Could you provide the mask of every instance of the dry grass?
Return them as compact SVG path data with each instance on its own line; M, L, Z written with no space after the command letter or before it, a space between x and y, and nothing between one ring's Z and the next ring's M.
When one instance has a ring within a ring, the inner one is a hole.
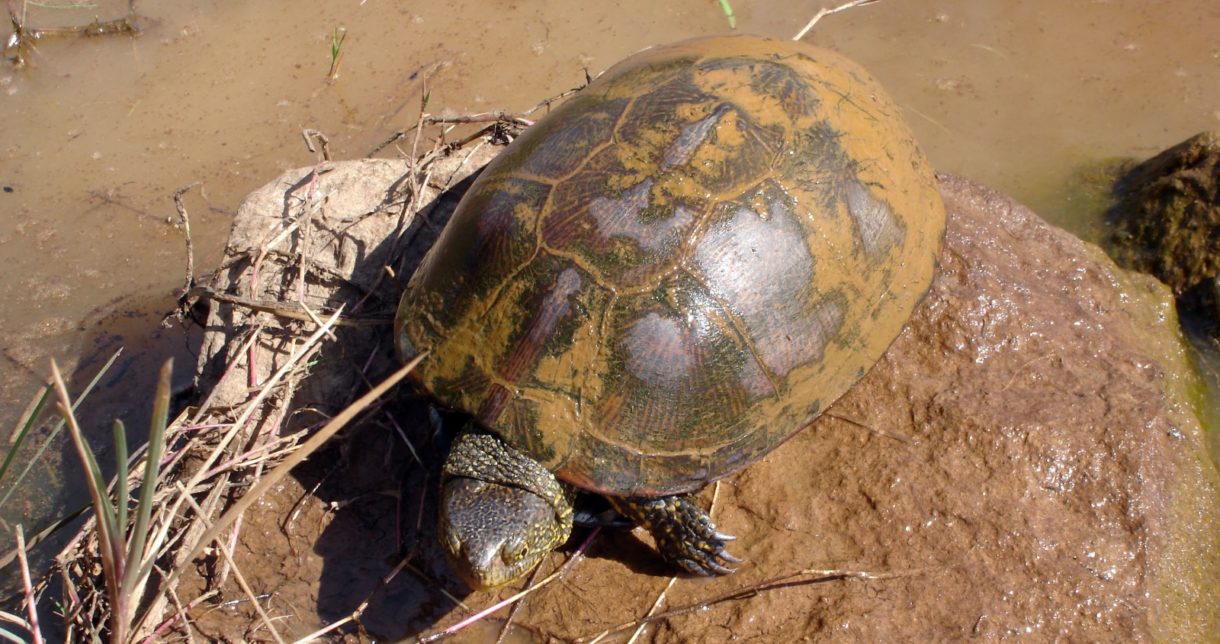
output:
M417 363L406 365L377 385L306 440L265 437L259 441L269 449L249 449L250 441L233 439L256 425L252 420L268 407L291 405L280 382L304 376L307 361L340 316L337 312L311 332L283 365L241 407L231 410L187 409L169 424L164 433L165 454L158 467L144 468L149 452L140 455L130 472L120 467L120 476L111 487L113 502L105 485L94 486L95 505L126 509L128 489L137 489L149 471L157 478L152 486L145 486L149 500L136 506L141 515L128 531L126 520L100 511L90 516L31 594L45 592L55 578L61 583L63 614L75 639L86 640L101 636L114 641L137 641L163 632L175 622L181 624L185 612L174 600L182 574L191 571L204 549L212 544L234 572L224 534L244 511L291 469L399 382ZM270 470L242 495L222 502L223 493L236 480L245 480L263 465ZM57 387L64 410L71 406L61 379ZM253 593L237 573L238 585L253 599ZM268 632L277 633L270 619L262 614ZM233 378L238 370L229 370L226 375ZM126 551L126 558L113 554Z
M310 242L313 211L320 207L314 195L318 177L328 171L328 161L322 160L306 179L304 197L295 201L286 192L284 204L293 223L258 248L247 274L251 286L234 294L195 284L193 273L187 276L182 312L201 303L242 311L244 323L224 340L226 361L200 403L167 420L163 434L164 453L148 468L149 449L142 448L121 462L117 478L106 485L84 441L78 441L82 461L88 463L94 510L45 572L26 585L27 616L5 611L0 617L0 640L36 639L38 632L37 600L56 606L72 641L145 641L167 637L172 632L191 640L190 614L232 579L256 608L264 635L283 642L282 628L263 609L231 556L244 512L299 464L355 418L375 408L418 361L405 365L373 386L365 365L360 370L366 393L313 431L290 431L288 421L295 412L294 397L326 347L337 343L336 327L366 327L388 339L389 318L383 315L354 314L309 304L303 274L316 274L319 262L306 255L323 250L321 241ZM439 135L416 160L402 183L406 186L392 251L402 250L409 221L436 195L436 185L424 200L433 162L455 149ZM29 428L56 396L67 424L80 436L72 410L76 404L61 380L31 407ZM212 562L213 573L204 590L183 591L183 579L196 574L202 556ZM212 394L226 386L246 393L236 406ZM151 474L146 496L129 516L132 495ZM477 141L505 125L495 122L466 139ZM189 222L178 191L174 196L182 223ZM241 293L264 293L264 298L243 297ZM25 542L12 557L25 557ZM421 114L418 126L426 126L426 114ZM116 431L116 439L125 442L125 433ZM376 350L388 354L384 341Z

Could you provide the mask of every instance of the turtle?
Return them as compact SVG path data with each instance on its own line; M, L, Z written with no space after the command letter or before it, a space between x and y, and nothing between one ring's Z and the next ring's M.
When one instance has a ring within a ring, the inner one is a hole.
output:
M644 50L616 64L513 140L478 176L406 286L395 318L395 344L403 360L428 352L411 378L439 403L469 416L441 468L439 539L458 575L474 589L490 588L521 578L571 535L577 492L605 496L614 512L650 531L662 558L693 575L727 575L740 560L725 549L732 536L720 532L693 495L710 482L735 473L812 423L882 357L930 286L946 220L935 176L892 100L860 66L825 48L754 36L704 37Z

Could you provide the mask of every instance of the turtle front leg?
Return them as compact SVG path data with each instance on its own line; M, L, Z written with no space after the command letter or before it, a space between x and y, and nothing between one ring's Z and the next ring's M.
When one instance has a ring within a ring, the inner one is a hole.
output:
M727 541L733 541L735 537L718 532L708 514L698 506L689 494L653 498L635 497L608 497L615 510L649 531L652 535L663 558L691 574L703 576L724 575L735 571L724 564L735 564L741 561L725 550Z

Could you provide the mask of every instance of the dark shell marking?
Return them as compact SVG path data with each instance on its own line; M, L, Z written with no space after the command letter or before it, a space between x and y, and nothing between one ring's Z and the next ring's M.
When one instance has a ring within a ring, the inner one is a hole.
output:
M623 61L517 139L478 179L410 284L400 306L397 340L405 358L431 348L417 379L443 403L466 411L572 484L614 495L663 495L692 490L748 464L809 423L871 367L897 335L930 282L945 218L932 173L890 99L860 68L830 52L795 43L740 37L703 39L645 52Z

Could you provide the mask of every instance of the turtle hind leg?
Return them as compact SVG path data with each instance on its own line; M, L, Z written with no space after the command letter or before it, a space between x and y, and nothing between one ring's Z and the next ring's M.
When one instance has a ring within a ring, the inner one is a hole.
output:
M727 566L741 561L725 550L727 542L736 538L717 531L707 512L698 506L690 495L683 494L656 498L634 497L609 497L610 502L618 512L645 528L651 533L663 558L691 574L702 576L724 575L735 571Z

